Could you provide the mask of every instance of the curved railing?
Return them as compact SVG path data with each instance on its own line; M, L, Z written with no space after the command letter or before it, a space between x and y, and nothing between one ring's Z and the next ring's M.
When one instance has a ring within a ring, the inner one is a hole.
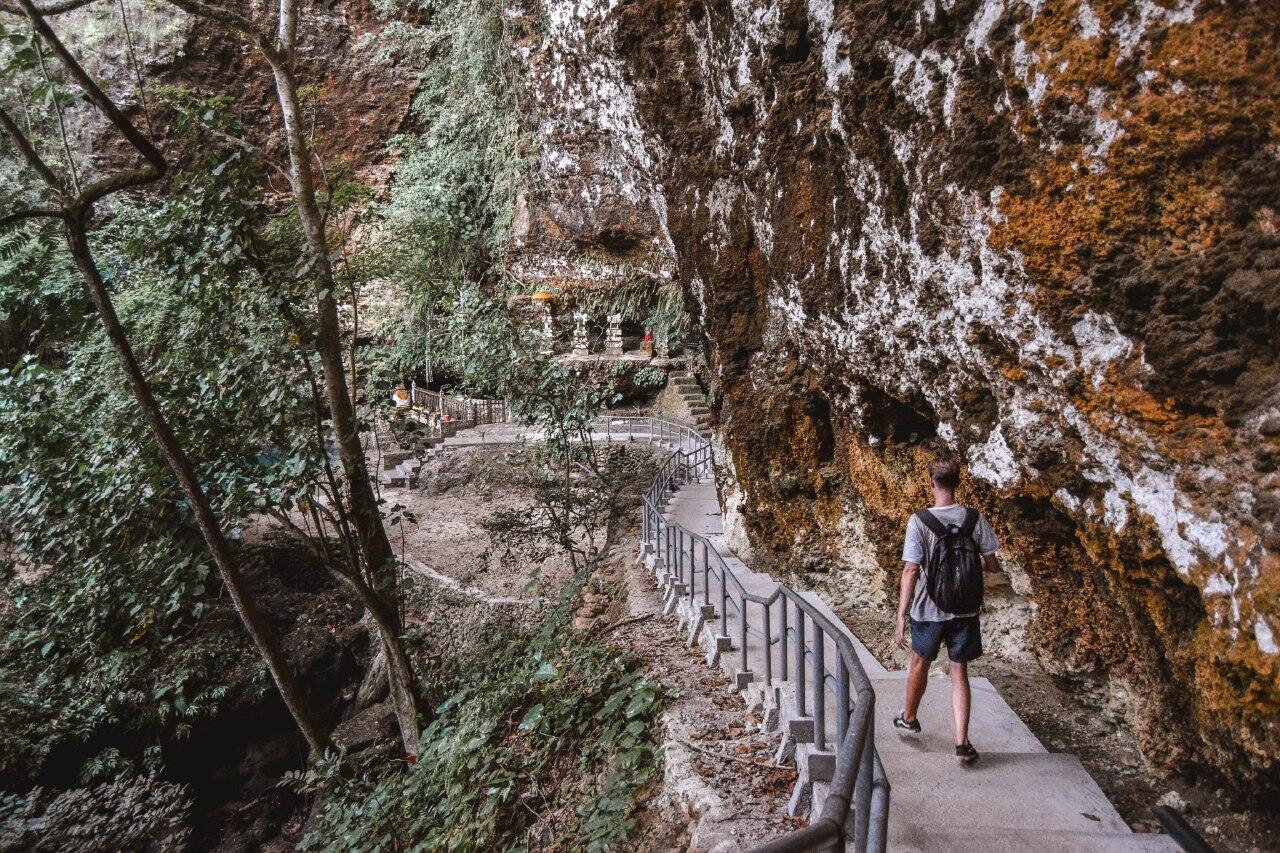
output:
M748 635L761 639L764 647L764 682L772 686L775 674L775 646L779 680L794 682L796 710L801 721L812 724L812 745L819 754L834 746L834 771L820 817L809 825L756 848L756 853L843 849L850 834L856 851L881 851L885 849L890 787L874 745L874 691L849 637L808 599L781 583L768 596L750 591L708 539L664 518L665 503L682 484L709 477L712 472L712 445L693 429L652 417L602 417L593 421L592 432L609 440L638 439L675 448L661 465L643 502L642 536L646 553L655 555L674 580L673 588L696 607L700 575L702 606L715 607L719 625L717 648L728 649L730 608L736 615L742 671L752 681L748 648ZM827 692L829 684L835 695L834 739L828 741ZM829 669L826 656L828 640L835 651L834 669ZM751 611L759 614L759 622L752 626Z
M413 405L456 421L469 421L479 425L495 424L508 422L510 413L506 400L467 398L444 394L416 387L411 390Z

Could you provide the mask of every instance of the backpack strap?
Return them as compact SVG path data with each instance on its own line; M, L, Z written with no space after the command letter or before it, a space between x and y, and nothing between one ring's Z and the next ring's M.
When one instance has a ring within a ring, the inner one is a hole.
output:
M919 521L939 538L946 537L950 532L948 528L932 513L927 509L923 509L914 514Z
M966 508L966 512L964 520L961 527L961 534L973 539L980 517L980 513L972 508Z

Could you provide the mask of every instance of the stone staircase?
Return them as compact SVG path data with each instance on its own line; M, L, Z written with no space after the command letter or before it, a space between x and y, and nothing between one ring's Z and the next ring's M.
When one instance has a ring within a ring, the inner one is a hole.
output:
M403 446L389 430L380 426L378 434L379 446L383 448L378 476L378 483L385 487L404 487L415 488L418 484L418 476L423 466L423 459L442 445L447 444L460 432L470 432L478 428L472 420L445 421L433 430L422 430L407 437ZM494 429L486 426L482 429Z
M710 414L709 402L705 393L694 375L686 369L670 373L668 380L679 398L688 410L691 423L702 436L709 438Z
M875 744L892 788L887 848L894 851L1020 850L1051 851L1177 851L1169 836L1133 833L1075 755L1049 753L986 678L972 678L971 740L982 754L978 764L963 768L954 761L950 684L946 678L932 678L919 712L923 732L918 736L900 737L891 723L904 698L906 672L886 670L852 634L848 634L876 693ZM692 578L694 601L668 593L668 612L678 615L682 638L687 644L702 643L709 663L720 667L736 683L751 710L785 734L778 758L795 761L799 773L790 809L813 820L822 809L834 765L835 691L827 691L827 750L814 749L812 710L808 719L797 719L794 682L781 677L778 655L771 661L774 677L764 684L766 644L762 633L748 633L746 666L742 661L740 617L732 603L723 622L714 605L721 599L715 574L706 581L712 606L703 605L704 577L695 569ZM667 503L663 516L693 533L706 536L750 592L767 596L778 584L766 574L755 572L730 553L724 545L722 518L714 484L707 481L683 485ZM814 592L803 595L837 625L840 620ZM672 585L657 556L648 557L660 584ZM829 670L835 659L834 644L828 641L826 659ZM755 844L768 839L742 839Z

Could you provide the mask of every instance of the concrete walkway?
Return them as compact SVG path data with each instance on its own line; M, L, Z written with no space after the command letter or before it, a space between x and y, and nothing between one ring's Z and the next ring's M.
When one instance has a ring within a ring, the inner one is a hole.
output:
M876 693L875 741L892 788L888 845L893 851L1021 850L1050 851L1170 851L1178 849L1166 835L1133 834L1077 758L1048 752L986 678L972 678L971 740L982 754L974 766L961 768L954 760L950 684L946 678L932 678L919 713L923 731L916 737L900 737L890 722L903 703L906 672L886 670L850 632L851 640ZM770 576L752 571L725 547L720 506L713 482L683 485L668 503L663 517L709 539L747 589L768 596L777 585ZM743 688L749 704L794 703L794 684L780 677L779 654L774 653L772 684L761 684L766 646L763 637L748 636L746 670L752 672L752 683ZM803 763L814 751L807 744L794 744L801 776L792 806L813 815L821 810L827 784ZM735 641L735 649L708 656L731 676L742 670L738 613L730 612L725 633ZM721 600L714 575L708 584L696 570L693 583L697 603L708 586L712 603ZM829 691L827 713L829 743L834 741L834 691ZM815 593L805 595L835 624L843 624ZM833 644L828 643L826 658L829 673L836 658Z

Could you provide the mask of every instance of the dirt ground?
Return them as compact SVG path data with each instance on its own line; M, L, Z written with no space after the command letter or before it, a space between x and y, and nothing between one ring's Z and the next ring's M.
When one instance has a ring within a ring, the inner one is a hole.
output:
M431 461L422 469L420 488L382 488L387 507L403 506L406 520L388 529L394 547L438 572L489 595L522 598L551 595L573 576L569 559L555 554L535 564L508 547L485 526L506 511L516 511L528 505L531 496L525 466L525 451L518 447L475 447L447 451L441 459Z
M1051 676L1023 655L1016 659L990 653L972 665L971 673L988 678L1049 751L1075 754L1135 832L1162 831L1151 810L1163 798L1182 801L1179 810L1216 850L1232 853L1262 853L1280 850L1280 808L1270 811L1245 807L1219 789L1163 777L1144 765L1134 735L1102 687L1082 679L1068 680ZM839 614L887 668L904 668L907 654L893 646L894 616L888 609L867 609Z
M647 802L646 815L630 849L637 851L672 850L728 853L767 840L804 825L804 820L786 816L786 805L796 778L794 768L773 765L781 733L762 733L759 718L747 714L743 700L718 668L708 667L699 647L686 648L672 620L661 616L661 599L644 569L632 560L638 541L633 535L625 540L623 565L616 569L626 580L626 612L639 619L617 632L617 640L643 660L646 670L673 693L664 715L666 768L663 784Z

